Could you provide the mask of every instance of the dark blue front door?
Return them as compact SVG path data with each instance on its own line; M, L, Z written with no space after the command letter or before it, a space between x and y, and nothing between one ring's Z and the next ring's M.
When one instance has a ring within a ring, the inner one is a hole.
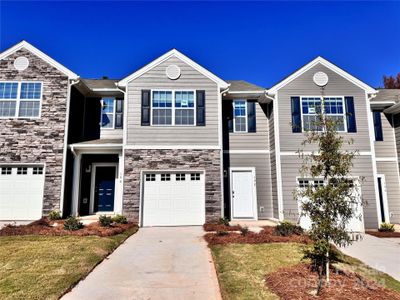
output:
M96 167L95 190L95 199L94 208L95 212L100 211L113 211L114 207L114 201L115 181L116 167L112 166L107 166L101 167Z

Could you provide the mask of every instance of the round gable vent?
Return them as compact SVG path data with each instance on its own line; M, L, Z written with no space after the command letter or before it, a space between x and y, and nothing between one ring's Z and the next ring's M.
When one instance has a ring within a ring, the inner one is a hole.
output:
M174 80L178 79L180 77L181 73L181 72L180 68L176 65L169 65L166 69L166 74L169 79Z
M25 70L29 65L29 59L23 56L19 56L21 57L17 57L14 62L14 66L16 70L21 71Z
M327 74L323 72L318 72L314 74L313 79L314 83L319 86L321 87L325 86L328 82L329 79Z

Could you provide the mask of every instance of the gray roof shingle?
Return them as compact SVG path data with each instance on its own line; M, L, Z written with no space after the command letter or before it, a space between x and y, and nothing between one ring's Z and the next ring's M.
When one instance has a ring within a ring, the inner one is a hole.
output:
M265 89L256 85L255 85L243 80L226 80L226 82L230 83L229 91L232 92L252 91L257 92L257 91L262 92L265 90Z
M114 79L82 79L82 82L90 89L106 89L104 88L111 89L115 89L116 87L115 83L119 81L120 80Z
M400 102L400 89L376 89L380 92L378 92L376 97L371 99L371 102L382 102L393 101L397 103Z

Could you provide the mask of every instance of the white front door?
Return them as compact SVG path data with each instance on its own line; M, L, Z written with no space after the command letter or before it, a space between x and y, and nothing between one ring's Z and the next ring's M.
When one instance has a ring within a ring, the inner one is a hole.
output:
M231 170L231 191L232 219L256 219L255 210L254 187L255 186L253 170L250 169L246 170Z

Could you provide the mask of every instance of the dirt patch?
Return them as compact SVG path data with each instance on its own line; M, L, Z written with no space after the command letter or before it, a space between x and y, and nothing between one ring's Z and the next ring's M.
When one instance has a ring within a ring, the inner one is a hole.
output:
M133 223L123 224L114 224L109 227L101 227L98 222L93 223L86 225L81 229L74 231L69 231L64 229L64 220L56 221L51 221L46 218L44 218L30 224L17 226L12 225L7 225L0 230L0 236L34 235L61 236L67 235L80 236L85 236L94 235L102 237L116 235L122 233L127 230L133 227L137 227L137 224Z
M283 300L314 300L318 299L343 300L362 300L373 299L375 300L382 299L400 300L400 294L384 287L372 281L366 279L354 273L332 270L330 278L330 285L323 287L319 296L314 295L317 286L318 278L317 273L312 271L309 265L303 264L299 264L291 267L283 268L266 276L266 284L269 289L276 294Z
M400 232L388 232L370 231L366 231L367 234L380 238L400 238Z
M225 244L236 243L243 244L247 243L248 244L273 243L291 242L307 244L311 243L311 240L305 235L300 235L282 236L276 235L275 231L275 227L269 226L265 226L260 233L248 232L247 234L243 235L239 233L228 233L224 234L212 233L207 233L204 237L210 246L212 245Z
M222 224L218 224L208 223L203 225L203 229L207 232L227 231L240 231L241 227L237 225L231 226L224 225Z

